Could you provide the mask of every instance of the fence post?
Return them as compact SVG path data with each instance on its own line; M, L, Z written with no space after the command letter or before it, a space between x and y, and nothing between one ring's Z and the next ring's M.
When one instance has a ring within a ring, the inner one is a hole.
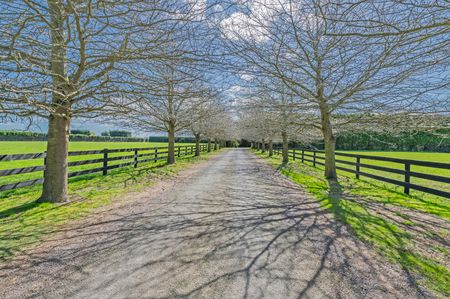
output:
M156 163L158 159L158 148L155 148L154 157L154 163Z
M178 146L178 157L180 157L181 148L182 147Z
M138 149L135 149L134 154L134 167L137 168L138 164Z
M360 157L356 157L356 178L359 179L360 177Z
M405 163L405 176L404 180L406 184L409 184L410 182L410 165L409 163ZM410 187L407 185L405 185L404 188L404 193L408 194L409 196L410 192Z
M313 166L316 167L316 151L313 151Z
M104 149L103 158L103 172L102 170L103 175L107 175L108 167L108 149L106 148Z
M294 147L293 152L293 159L295 162L296 156L296 151Z
M302 148L301 158L301 162L304 163L304 151Z
M43 163L44 170L43 173L44 171L44 176L45 178L46 165L47 155L47 151L44 151L44 157L43 161L44 165Z

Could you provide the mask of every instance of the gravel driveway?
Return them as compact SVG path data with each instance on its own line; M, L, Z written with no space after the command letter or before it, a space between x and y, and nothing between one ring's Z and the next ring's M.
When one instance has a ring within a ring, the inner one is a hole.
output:
M134 195L124 204L112 206L65 228L51 237L28 254L20 257L0 268L0 297L12 298L33 297L56 298L311 298L412 298L428 296L415 286L414 279L395 265L391 264L349 234L346 229L304 192L245 149L227 150L185 172L176 180Z

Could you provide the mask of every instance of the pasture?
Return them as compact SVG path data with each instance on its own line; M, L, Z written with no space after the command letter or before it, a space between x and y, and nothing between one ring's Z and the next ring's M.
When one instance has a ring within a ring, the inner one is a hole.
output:
M420 152L395 152L373 151L337 151L343 153L356 154L372 156L393 158L424 161L431 162L450 163L450 153ZM411 171L422 173L447 177L450 177L450 170L446 169L434 168L422 166L411 165ZM448 184L415 177L411 177L411 183L412 183L440 190L447 191ZM404 169L404 164L392 162L372 160L365 159L361 159L361 163L385 167L402 170ZM361 171L397 180L403 181L403 175L361 167ZM387 183L385 183L368 178L362 177L363 180L367 180L369 181L387 188L391 188L402 193L403 187L397 186ZM354 157L337 156L336 159L345 161L356 162ZM415 195L428 197L432 195L425 194L419 191L411 190L411 194ZM338 170L339 175L354 177L354 174L342 170ZM320 156L324 157L324 154L317 154L318 158ZM343 165L347 168L352 168L351 166L347 166ZM320 165L316 167L322 168Z
M322 207L333 213L336 218L348 225L352 232L390 260L398 263L405 269L420 276L420 283L440 293L449 294L450 272L448 268L449 249L446 241L449 237L448 224L450 220L450 200L445 198L413 190L411 190L411 197L403 193L403 188L376 180L364 177L356 179L354 174L344 171L338 170L339 184L334 184L326 180L323 176L323 166L317 164L314 168L310 162L302 163L298 157L286 164L281 163L281 155L275 155L269 159L266 153L257 152L258 156L262 157L291 180L300 185L319 202ZM450 153L371 152L357 152L353 151L348 153L437 162L450 163ZM414 170L450 177L449 171L444 169L418 168ZM422 180L422 185L448 191L448 184ZM367 160L362 162L393 168L402 167L389 162ZM364 171L384 176L396 176L401 179L398 175L370 169L360 169ZM339 156L339 159L353 161L350 157ZM416 178L411 178L413 182L419 183Z
M69 151L96 150L107 148L109 149L130 148L157 147L163 147L167 146L167 143L161 142L69 142ZM0 154L9 154L32 153L37 153L45 151L47 142L43 141L0 141ZM176 145L189 145L189 143L180 143Z
M69 147L69 151L101 150L105 148L111 149L134 148L144 148L167 147L167 143L147 142L70 142ZM0 154L40 153L45 151L46 147L46 142L36 141L38 142L18 142L2 141L0 144ZM36 166L43 165L43 159L36 159L32 160L28 160L8 161L0 162L0 170ZM37 172L22 174L12 175L4 177L0 177L0 185L12 183L25 180L31 180L43 177L43 171L37 171ZM101 154L91 154L93 155L69 156L69 162L79 161L93 159L99 159L104 156ZM70 172L75 172L93 168L99 167L103 164L102 163L74 166L70 167ZM111 153L109 157L117 157L130 155L130 152L121 152L117 153ZM127 162L123 160L118 160L109 164L111 165ZM179 146L194 145L188 143L179 143L175 146ZM139 153L149 153L154 151L152 149L147 151L142 151Z

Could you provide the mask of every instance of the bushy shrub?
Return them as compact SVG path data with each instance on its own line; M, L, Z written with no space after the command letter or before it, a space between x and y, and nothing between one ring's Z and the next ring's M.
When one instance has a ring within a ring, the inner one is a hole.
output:
M71 130L70 133L72 135L82 135L91 136L95 136L95 133L91 131L87 130Z

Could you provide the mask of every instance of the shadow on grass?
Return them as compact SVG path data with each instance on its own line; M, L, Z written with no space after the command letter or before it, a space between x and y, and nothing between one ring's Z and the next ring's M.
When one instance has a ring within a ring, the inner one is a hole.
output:
M333 180L325 180L318 169L309 166L292 163L279 167L280 171L297 183L303 186L318 199L323 207L332 211L336 218L348 225L353 232L362 240L372 245L378 251L393 261L399 263L407 274L412 285L417 285L416 276L428 287L446 295L450 295L450 271L446 266L445 249L443 254L438 252L438 247L449 248L448 236L442 236L442 231L449 231L450 225L445 219L436 217L418 210L416 206L412 203L413 199L401 194L384 189L377 185L361 183L349 184L343 179L344 185ZM430 238L429 232L434 232L434 237ZM433 214L434 210L427 211ZM423 204L423 200L418 200Z
M380 259L349 234L342 223L334 220L330 213L303 192L269 170L259 161L247 159L220 165L200 178L195 177L177 190L171 189L161 200L134 202L131 211L121 210L95 215L95 221L81 223L75 228L64 230L52 237L52 243L27 255L28 263L21 267L11 264L0 267L0 289L4 286L6 295L15 285L6 282L8 277L14 277L14 283L24 288L34 288L45 279L52 282L52 288L58 288L58 282L70 287L71 293L79 297L94 297L100 294L105 297L135 297L157 294L158 298L209 298L217 296L229 298L292 298L321 297L334 298L374 296L382 294L407 294L417 297L403 281L403 277L380 261ZM383 282L383 275L392 275L402 280ZM43 298L48 289L41 289ZM335 204L340 203L337 194ZM341 214L346 215L344 206Z
M34 202L29 202L24 204L0 211L0 219L12 216L16 214L18 214L22 213L31 209L33 209L40 205L40 203Z

